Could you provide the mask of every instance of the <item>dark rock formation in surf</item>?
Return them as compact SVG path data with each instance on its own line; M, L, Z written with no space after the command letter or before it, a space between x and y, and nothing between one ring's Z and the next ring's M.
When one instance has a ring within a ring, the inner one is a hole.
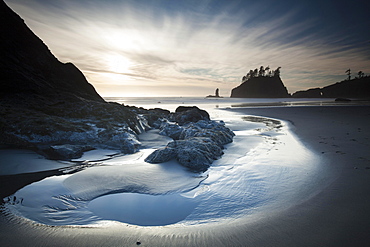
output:
M175 113L172 118L175 121L180 125L183 125L192 122L196 122L200 120L210 120L210 117L208 113L204 110L202 110L195 106L187 107L189 106L179 106L175 111Z
M293 94L292 97L297 98L370 98L370 76L365 76L365 77L342 81L322 88L318 88L310 89L303 91L298 91Z
M49 159L54 160L64 160L80 158L84 152L89 151L94 149L94 147L87 145L77 145L66 144L62 145L55 145L51 146L47 145L43 148L42 144L39 147L39 152L43 154L43 156Z
M268 76L252 77L246 80L240 85L232 90L230 97L235 98L286 98L290 97L290 96L279 75L270 77Z
M220 158L223 153L222 150L224 145L232 142L235 134L221 121L220 122L209 120L200 120L196 122L192 122L182 126L177 123L162 119L162 124L159 126L160 134L171 137L175 141L169 142L165 148L158 149L148 156L145 161L151 163L160 163L175 159L182 165L194 172L203 172L207 170L214 160ZM186 111L191 115L191 110Z
M221 147L217 145L214 141L209 138L205 137L194 137L184 140L178 140L170 142L165 148L157 149L147 157L145 161L151 163L160 163L168 161L172 159L176 159L180 164L186 167L190 170L194 172L205 172L210 166L213 161L221 157L223 153Z
M215 91L215 94L213 95L209 95L205 97L207 98L224 98L220 96L219 93L219 89L218 87Z

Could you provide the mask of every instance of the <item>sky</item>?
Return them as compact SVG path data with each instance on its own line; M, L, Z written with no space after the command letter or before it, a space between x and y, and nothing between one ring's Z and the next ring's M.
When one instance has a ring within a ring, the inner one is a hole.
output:
M345 71L350 68L355 77L359 70L370 76L370 2L366 0L302 0L298 1L250 0L135 0L4 0L21 17L36 35L40 37L58 59L62 62L72 62L82 71L88 80L103 97L180 96L205 96L214 93L216 88L220 89L220 96L230 96L231 89L241 84L241 78L252 69L269 66L272 70L281 66L281 78L290 93L316 87L322 87L346 79Z

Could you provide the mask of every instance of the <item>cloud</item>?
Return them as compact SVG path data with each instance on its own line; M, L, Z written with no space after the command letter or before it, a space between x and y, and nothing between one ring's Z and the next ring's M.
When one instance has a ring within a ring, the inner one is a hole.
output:
M202 6L198 8L170 9L148 1L60 1L51 3L39 0L14 0L8 1L11 7L23 17L36 34L40 36L58 58L64 62L70 61L76 64L87 76L90 82L107 95L116 93L127 94L131 92L142 92L150 88L155 95L173 88L173 95L178 95L181 90L191 92L198 95L206 95L213 91L216 86L225 92L238 85L241 77L251 69L268 65L273 69L281 65L283 81L291 92L314 86L323 86L334 82L329 78L337 78L349 67L367 72L366 68L370 67L369 59L363 49L346 44L346 37L329 34L325 36L320 32L312 32L320 24L318 19L314 17L295 22L302 9L293 9L269 18L268 6L261 3L238 9L240 2L234 2L216 10L210 7L213 1L203 2ZM125 85L124 90L117 85Z

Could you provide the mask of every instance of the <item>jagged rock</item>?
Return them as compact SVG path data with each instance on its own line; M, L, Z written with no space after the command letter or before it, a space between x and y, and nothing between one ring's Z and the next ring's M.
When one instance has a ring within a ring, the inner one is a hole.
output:
M209 138L203 137L193 137L188 139L175 141L168 144L168 147L175 148L177 151L177 156L176 158L179 163L184 166L195 172L205 172L209 168L213 161L221 157L223 153L222 149L213 141Z
M141 144L136 135L134 132L126 129L121 129L123 130L113 131L115 132L108 131L107 136L104 137L106 138L101 139L101 146L102 144L105 148L114 149L118 149L122 151L123 153L130 154L134 153L139 150Z
M189 124L197 122L201 120L204 121L210 121L209 113L204 110L202 110L195 106L189 107L180 106L176 109L175 114L169 115L170 119L176 122L176 123L168 121L167 119L161 119L157 120L156 125L160 130L160 134L163 135L168 136L175 140L182 139L186 137L179 138L185 128L186 130L185 124Z
M210 120L209 114L204 110L202 110L195 106L188 107L186 106L180 106L175 110L175 114L172 116L173 120L177 122L180 125L184 125L191 122L196 122L200 120Z
M163 119L161 124L159 128L160 130L159 134L162 135L170 137L175 140L178 140L184 129L184 127L180 126L176 123L172 123L167 120Z
M125 153L133 153L141 146L136 135L141 133L148 127L145 118L131 112L129 108L119 105L104 104L109 107L98 106L82 107L81 112L82 118L50 115L43 112L30 109L11 107L4 107L0 102L0 129L4 138L0 139L0 144L9 145L13 145L24 148L33 148L40 145L47 145L51 146L56 144L61 145L65 144L78 145L89 145L98 148L107 148L119 150ZM63 108L59 111L66 111Z
M194 172L204 172L209 168L213 161L221 157L223 153L222 148L216 143L212 139L205 137L192 137L185 140L176 140L168 143L166 147L161 149L157 149L144 160L149 163L162 163L170 160L174 158L183 166L188 168Z
M74 145L67 144L63 145L41 146L39 146L37 151L44 156L49 159L56 160L69 160L73 159L80 158L84 152L89 151L95 149L91 146L87 145Z
M230 129L226 127L224 122L222 121L218 122L214 121L209 121L201 120L195 123L192 123L184 128L179 138L180 139L187 139L191 137L207 137L211 139L216 143L221 146L232 142L235 135Z
M145 160L146 162L155 164L156 163L161 163L169 161L177 157L177 150L173 148L169 147L164 147L166 148L161 148L156 150L149 155Z
M168 136L175 140L182 140L187 139L191 137L208 137L220 145L224 145L232 142L233 138L235 135L230 129L226 127L224 122L222 121L219 122L210 120L209 121L201 120L195 123L191 123L186 126L180 126L176 123L170 122L167 120L163 120L161 126L159 127L160 131L159 134L163 135Z
M159 128L161 121L159 120L168 118L170 111L168 110L157 108L152 109L146 110L146 112L142 114L147 120L149 125L155 128Z
M160 129L161 129L160 134L172 137L175 141L168 143L166 148L156 150L146 158L145 162L152 163L160 163L168 161L174 158L182 165L195 172L203 172L207 170L214 160L218 159L223 154L222 150L224 145L233 141L233 137L235 134L225 126L224 122L221 122L201 120L195 123L191 123L186 126L180 126L175 123L164 121Z

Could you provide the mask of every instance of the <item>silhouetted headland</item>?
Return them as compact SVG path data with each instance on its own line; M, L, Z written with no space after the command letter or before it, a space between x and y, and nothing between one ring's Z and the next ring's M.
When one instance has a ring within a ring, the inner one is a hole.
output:
M370 98L370 79L369 75L364 77L351 79L352 80L346 80L329 85L322 88L314 88L302 91L298 91L293 94L292 97L297 98L365 98Z
M0 48L1 55L0 60L1 67L0 68L0 97L18 101L39 100L47 99L51 103L56 103L68 99L69 101L92 100L99 102L104 101L97 93L92 85L88 83L84 76L78 68L71 63L62 63L55 58L48 48L26 25L23 20L2 1L0 3L0 31L1 35Z

